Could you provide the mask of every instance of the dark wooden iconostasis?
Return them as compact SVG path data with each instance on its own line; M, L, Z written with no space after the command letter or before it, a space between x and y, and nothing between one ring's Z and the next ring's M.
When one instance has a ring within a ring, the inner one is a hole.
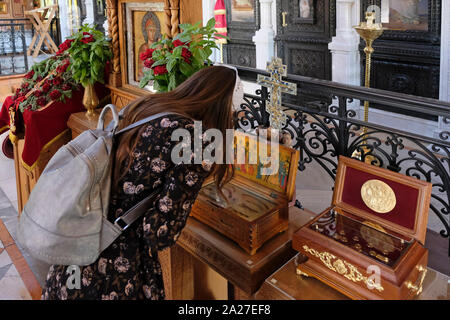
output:
M225 0L227 25L228 29L228 36L230 39L226 45L224 45L224 62L237 65L255 68L256 66L256 48L252 39L259 27L260 22L259 11L259 1L255 0L242 1L230 0Z
M414 2L422 8L420 20L403 23L395 9L409 9L403 5L390 11L390 24L382 24L388 28L373 44L375 51L372 57L372 68L371 87L402 93L439 99L440 64L441 22L441 0L418 0ZM381 6L381 0L362 0L361 13L362 20L368 7L373 4ZM365 66L364 41L361 41L360 47L361 53L361 84L364 84ZM373 105L373 107L389 111L389 107ZM420 114L412 114L408 115L423 116ZM400 2L406 0L395 0Z
M103 32L105 31L103 25L106 19L107 19L106 8L105 0L95 0L93 1L94 11L94 19L96 26L97 24L97 29Z
M336 18L336 7L335 0L277 0L277 32L276 41L278 57L282 58L288 69L288 73L298 75L327 80L331 80L331 55L328 46L335 34Z

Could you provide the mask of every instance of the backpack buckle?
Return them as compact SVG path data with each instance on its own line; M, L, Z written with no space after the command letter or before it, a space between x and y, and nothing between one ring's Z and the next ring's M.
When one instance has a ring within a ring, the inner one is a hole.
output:
M126 229L130 226L121 218L123 217L120 217L115 220L114 225L121 229L121 231L127 230Z

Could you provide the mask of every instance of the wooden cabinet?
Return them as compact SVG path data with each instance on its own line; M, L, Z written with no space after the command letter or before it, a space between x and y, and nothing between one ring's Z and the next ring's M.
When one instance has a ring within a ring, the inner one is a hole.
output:
M299 264L298 268L301 272L317 278L353 299L411 299L421 293L423 281L427 271L428 250L423 247L432 187L430 183L361 162L350 158L340 157L337 174L332 206L293 235L293 248L309 258L303 263Z

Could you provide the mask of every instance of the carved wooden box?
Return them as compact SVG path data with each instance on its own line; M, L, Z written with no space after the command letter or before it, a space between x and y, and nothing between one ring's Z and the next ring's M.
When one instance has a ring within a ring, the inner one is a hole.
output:
M432 184L348 158L340 156L332 206L295 233L293 237L293 247L307 258L304 263L299 264L297 271L301 274L315 277L353 299L410 299L422 292L422 284L426 274L428 250L423 247L425 239Z
M222 190L226 200L219 194L212 179L208 179L204 184L192 209L191 215L234 241L252 256L268 240L277 234L288 229L288 207L293 198L295 190L295 182L299 152L293 149L278 144L279 154L279 167L277 172L271 175L262 175L261 170L263 166L259 160L254 164L249 164L248 157L248 149L252 146L260 148L256 136L240 134L236 134L236 139L245 139L245 149L246 164L234 164L235 172L232 180L224 186ZM270 151L270 145L266 140L267 147Z

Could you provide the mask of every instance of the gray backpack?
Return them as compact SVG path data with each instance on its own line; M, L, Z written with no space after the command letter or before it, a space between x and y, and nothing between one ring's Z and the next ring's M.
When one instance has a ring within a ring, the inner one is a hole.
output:
M101 112L96 130L87 130L58 150L48 163L33 190L21 214L18 227L18 240L21 245L26 248L33 257L51 264L64 265L77 265L82 266L91 264L96 261L101 252L109 246L126 228L140 217L149 207L157 194L161 190L155 190L147 197L112 223L107 220L111 185L112 167L115 151L113 149L115 137L123 132L170 113L160 113L141 120L115 133L119 120L119 116L114 105L109 104ZM104 130L104 117L109 108L114 117L108 128Z

